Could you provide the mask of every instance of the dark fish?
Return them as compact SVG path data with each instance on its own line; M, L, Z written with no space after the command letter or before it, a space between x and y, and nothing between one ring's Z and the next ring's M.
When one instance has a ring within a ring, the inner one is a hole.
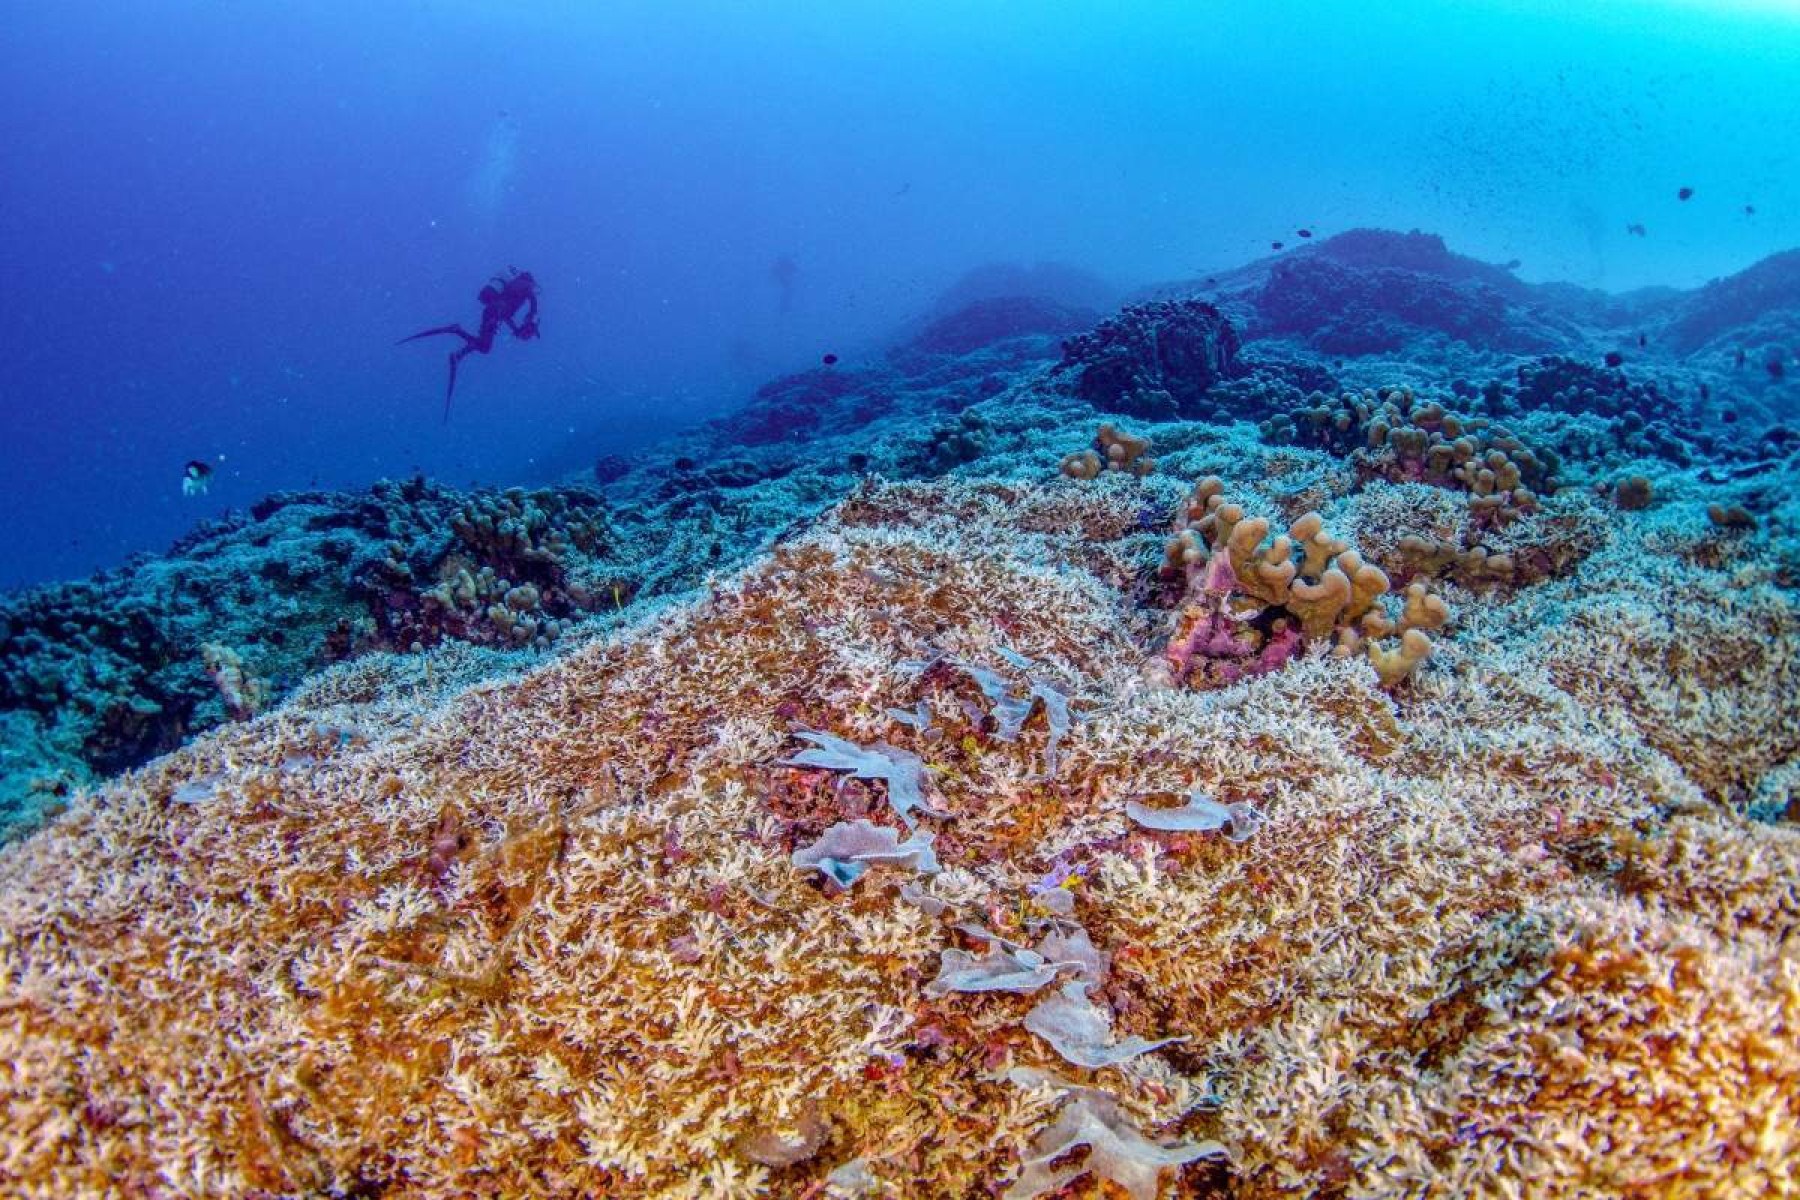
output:
M1771 358L1765 363L1765 367L1770 377L1775 380L1782 380L1785 375L1785 363L1779 358Z
M1694 194L1694 188L1685 186L1679 189L1677 195L1679 201L1688 201Z
M1504 269L1511 271L1516 270L1522 265L1522 260L1515 258L1502 265Z
M1271 241L1271 250L1278 251L1283 249L1284 243L1281 241Z
M834 353L825 353L822 357L822 363L827 367L835 365L839 361L838 356Z
M1746 216L1754 216L1756 212L1755 205L1747 204L1743 206L1743 210Z
M1647 233L1645 226L1640 223L1632 223L1627 225L1626 230L1629 235L1641 237L1645 237Z
M1604 362L1607 367L1612 368L1617 368L1621 366L1624 360L1622 354L1617 351L1607 351L1604 357Z
M1734 358L1734 365L1739 368L1743 367L1746 363L1747 355L1744 349L1740 347L1735 351Z
M1308 239L1313 236L1310 229L1303 228L1296 231L1297 236L1304 239Z
M1709 385L1705 383L1701 383L1699 387L1700 398L1704 401L1710 399L1710 389Z
M1645 348L1647 344L1646 334L1640 333L1637 336L1637 343L1640 348Z

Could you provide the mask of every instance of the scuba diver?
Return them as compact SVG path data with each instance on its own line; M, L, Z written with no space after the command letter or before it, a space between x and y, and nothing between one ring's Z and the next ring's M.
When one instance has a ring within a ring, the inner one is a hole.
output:
M207 495L214 470L210 464L202 460L190 460L184 467L182 490L185 497L202 496Z
M461 338L464 343L449 354L449 371L444 412L446 423L460 360L471 353L487 354L491 350L500 325L504 322L521 341L541 337L538 314L538 285L531 274L509 266L506 276L495 275L476 297L483 308L478 333L471 334L457 324L431 328L402 339L397 344L443 334L453 334ZM525 312L523 322L514 320L522 308Z

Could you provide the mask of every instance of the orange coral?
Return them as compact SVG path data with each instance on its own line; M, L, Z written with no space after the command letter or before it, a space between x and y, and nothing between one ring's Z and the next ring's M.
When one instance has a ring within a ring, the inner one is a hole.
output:
M1065 456L1061 464L1062 474L1079 479L1092 479L1107 471L1125 472L1141 479L1155 469L1154 460L1144 457L1150 446L1149 440L1120 430L1111 423L1101 423L1093 447Z
M1414 584L1397 619L1377 605L1390 588L1389 576L1339 539L1326 535L1318 513L1308 512L1291 523L1287 533L1264 545L1271 526L1266 518L1246 516L1242 506L1224 500L1222 480L1206 476L1182 505L1176 534L1165 547L1164 573L1186 578L1186 589L1166 651L1146 665L1148 679L1163 686L1194 682L1215 684L1270 670L1289 660L1301 639L1336 637L1340 657L1365 651L1384 687L1396 686L1432 651L1425 631L1443 628L1450 614L1441 598L1427 595L1424 584ZM1398 647L1382 647L1381 639L1398 638ZM1210 663L1223 665L1196 673Z

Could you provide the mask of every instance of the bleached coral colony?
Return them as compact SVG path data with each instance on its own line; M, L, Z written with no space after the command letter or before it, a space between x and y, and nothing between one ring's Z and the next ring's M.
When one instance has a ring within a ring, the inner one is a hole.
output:
M1576 439L1613 435L1594 405L1546 418L1409 374L1324 390L1245 362L1218 312L1152 306L1114 319L1084 343L1125 393L1083 396L1079 354L1057 365L990 348L954 388L1012 354L1006 384L960 425L988 442L975 462L868 477L834 496L786 471L752 480L788 506L733 558L720 525L692 545L702 585L601 599L529 659L498 659L475 638L361 654L92 790L0 855L0 1191L17 1196L1514 1196L1768 1196L1800 1190L1800 633L1792 543L1791 459L1751 478L1629 447L1575 451ZM899 413L808 454L937 455L936 416ZM1133 359L1131 323L1175 312L1207 387L1161 387L1173 364ZM1654 475L1653 500L1619 503L1624 467ZM1058 467L1093 434L1096 407L1115 422L1075 472ZM1755 530L1708 517L1707 504L1745 504ZM496 594L507 624L533 610ZM570 572L531 597L567 596Z

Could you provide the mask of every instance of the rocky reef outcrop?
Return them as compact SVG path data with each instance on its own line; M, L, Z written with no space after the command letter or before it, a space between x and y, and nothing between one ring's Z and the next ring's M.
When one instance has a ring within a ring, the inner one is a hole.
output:
M1800 250L1791 250L1767 258L1734 275L1713 282L1670 303L1670 316L1659 337L1678 353L1693 354L1708 349L1731 354L1743 348L1751 366L1766 372L1771 361L1800 371L1800 255Z
M1239 373L1237 331L1217 308L1201 300L1158 301L1126 308L1091 331L1066 340L1056 373L1067 377L1076 396L1102 410L1153 419L1167 419L1196 415L1210 387Z
M1451 341L1474 349L1525 354L1539 353L1568 344L1574 330L1566 320L1528 302L1528 291L1507 270L1451 253L1437 236L1360 230L1339 235L1303 252L1273 260L1259 284L1245 297L1247 338L1296 338L1321 354L1334 357L1398 353L1419 341Z
M718 431L724 437L750 447L801 439L818 429L865 424L890 411L895 401L890 375L882 370L821 367L781 377L761 386L738 411L716 422Z
M894 352L909 358L914 355L962 356L1010 339L1035 336L1058 338L1092 327L1101 317L1095 311L1030 296L1004 296L980 300L934 320Z

